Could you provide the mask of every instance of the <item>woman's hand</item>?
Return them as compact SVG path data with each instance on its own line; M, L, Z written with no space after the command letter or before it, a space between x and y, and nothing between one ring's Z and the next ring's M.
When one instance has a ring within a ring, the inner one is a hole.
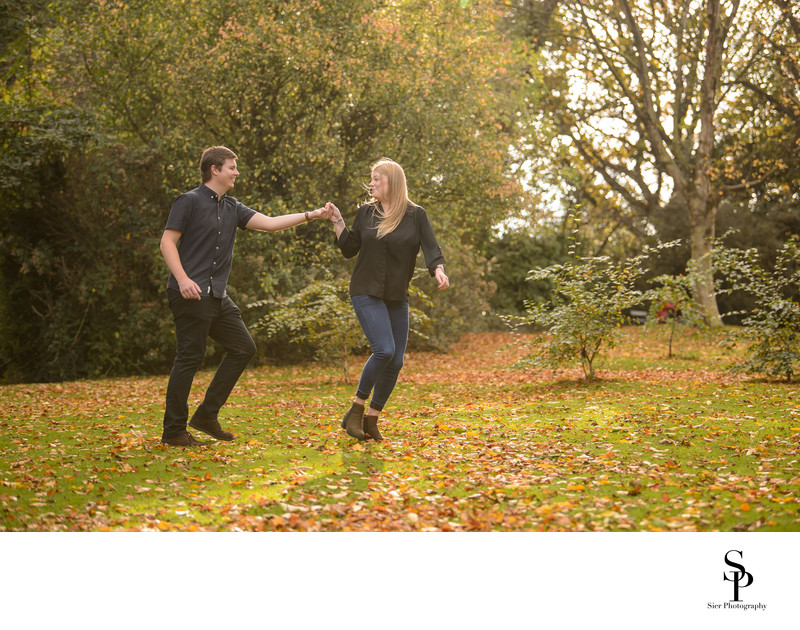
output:
M325 207L330 213L328 216L332 222L339 222L342 218L341 212L339 210L333 203L328 202Z
M449 288L450 285L448 276L445 273L443 267L437 267L435 274L435 278L438 283L438 289L443 290Z

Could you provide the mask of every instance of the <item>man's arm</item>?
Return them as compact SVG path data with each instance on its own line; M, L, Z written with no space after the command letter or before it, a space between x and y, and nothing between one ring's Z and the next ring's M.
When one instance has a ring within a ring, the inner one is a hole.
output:
M332 211L325 208L320 208L315 210L303 213L296 213L284 215L276 217L270 217L258 212L248 221L245 228L256 230L274 232L297 226L308 221L320 218L329 218Z
M190 279L183 268L177 246L181 236L181 232L170 229L165 229L161 239L160 248L161 252L170 271L177 280L181 294L184 299L200 299L202 291L197 283Z

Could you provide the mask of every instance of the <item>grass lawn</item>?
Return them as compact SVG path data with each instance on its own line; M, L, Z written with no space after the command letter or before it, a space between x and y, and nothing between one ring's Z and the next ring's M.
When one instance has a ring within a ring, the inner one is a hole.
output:
M357 443L338 427L355 385L342 383L338 366L263 367L246 370L220 418L224 427L238 434L234 443L210 442L198 449L169 448L159 444L166 376L1 387L0 531L190 531L207 530L414 531L800 531L800 393L796 384L727 375L724 368L736 359L715 342L689 336L679 339L670 360L663 331L629 328L624 342L605 359L594 382L584 382L579 368L554 373L510 370L514 351L503 351L511 337L503 334L468 335L447 354L411 353L380 426L386 441ZM197 376L190 404L197 405L212 374L206 371ZM362 358L354 358L350 365L357 374Z

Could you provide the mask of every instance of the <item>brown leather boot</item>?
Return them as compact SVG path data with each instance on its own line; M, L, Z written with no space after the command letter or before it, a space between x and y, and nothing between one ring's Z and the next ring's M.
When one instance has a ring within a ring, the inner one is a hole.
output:
M366 415L364 418L364 432L366 436L373 439L380 442L383 438L377 426L378 416L372 415Z
M364 405L358 405L354 403L344 416L342 423L342 427L346 430L347 434L359 440L365 440L366 438L363 429L363 423Z
M204 442L196 440L192 435L187 432L185 433L167 438L162 438L161 443L170 446L196 447L204 444Z
M199 416L195 413L188 425L213 437L218 440L229 441L233 440L235 436L231 433L222 429L220 424L217 419L212 419Z

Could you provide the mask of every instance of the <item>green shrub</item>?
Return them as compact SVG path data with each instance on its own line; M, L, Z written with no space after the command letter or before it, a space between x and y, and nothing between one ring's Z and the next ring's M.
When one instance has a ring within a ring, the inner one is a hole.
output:
M776 377L782 377L791 382L800 370L800 240L795 236L785 242L779 251L773 270L767 270L759 262L757 249L740 250L720 248L717 252L717 268L723 271L727 279L727 291L744 291L754 299L754 308L743 318L741 327L732 332L734 339L747 344L744 361L731 369L736 372L758 373Z
M450 281L450 287L446 290L439 290L435 281L424 268L418 268L410 288L410 305L428 316L431 324L424 329L425 335L413 335L409 341L409 348L415 350L445 351L447 347L468 332L479 332L486 329L486 316L490 309L489 300L495 289L495 283L487 276L484 259L471 246L445 242L441 243L446 257L446 272Z
M268 338L286 340L294 344L308 344L313 348L315 358L324 364L341 363L344 381L349 382L348 358L353 352L365 350L369 347L349 299L349 280L340 278L315 281L296 294L281 302L264 300L253 303L251 308L266 307L270 311L256 322L253 329L265 332ZM429 325L429 318L419 309L412 307L409 312L411 333L424 336L423 329ZM412 286L410 290L419 300L427 301L426 296Z
M650 302L648 317L645 324L648 329L662 324L668 328L668 358L673 357L673 348L676 336L680 331L690 327L701 332L708 332L707 316L704 307L693 298L692 293L695 282L695 275L696 261L689 260L687 274L671 275L661 275L651 280L655 287L646 292L645 296ZM663 316L664 310L671 311L666 317Z
M0 125L0 190L4 197L4 221L0 229L0 276L4 289L0 296L0 381L48 381L168 370L170 362L171 324L163 293L166 271L157 246L169 205L161 190L161 171L151 151L133 151L94 132L90 115L65 109L52 112L46 107L32 106L15 110L17 124Z
M534 268L567 260L567 245L566 238L553 228L536 235L529 234L527 231L507 233L493 240L490 245L488 255L490 276L497 288L489 301L493 311L499 314L516 316L521 315L526 311L526 302L538 303L549 299L553 287L546 282L533 282L528 280L529 271Z
M619 328L628 321L627 312L643 300L645 294L636 287L637 281L646 274L645 262L650 254L649 250L641 255L618 263L607 257L575 257L572 261L531 271L528 276L530 280L544 280L552 282L554 289L551 301L539 303L526 302L527 313L523 316L505 318L514 327L522 325L543 329L545 334L536 336L528 342L531 352L517 363L517 367L559 367L579 361L586 379L594 379L595 361L605 349L613 348L618 340Z

